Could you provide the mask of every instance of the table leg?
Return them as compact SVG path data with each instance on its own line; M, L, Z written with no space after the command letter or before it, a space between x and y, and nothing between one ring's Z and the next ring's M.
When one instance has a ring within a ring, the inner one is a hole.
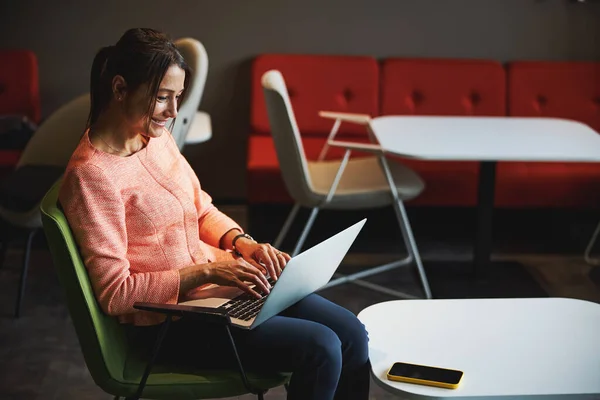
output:
M477 223L474 245L474 251L473 270L474 274L480 274L486 271L489 264L492 249L493 231L493 218L496 176L496 161L482 161L480 165L478 188Z

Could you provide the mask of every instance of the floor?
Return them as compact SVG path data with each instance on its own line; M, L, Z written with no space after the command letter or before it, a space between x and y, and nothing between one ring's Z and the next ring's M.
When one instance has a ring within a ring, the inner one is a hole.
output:
M561 296L585 299L600 303L600 283L596 278L598 271L585 263L581 255L598 217L596 213L533 211L497 211L494 231L494 261L496 266L485 271L478 271L477 285L464 285L465 279L471 272L460 268L460 260L469 260L474 214L472 210L447 210L409 209L409 215L435 297L514 297ZM66 399L91 400L112 398L95 385L86 368L62 295L43 236L35 240L22 318L14 319L12 313L20 269L21 253L17 242L9 248L4 265L0 269L0 394L0 400L37 400ZM391 209L363 213L323 213L317 221L307 247L363 217L368 216L367 224L340 268L345 273L397 258L402 255L401 239ZM288 210L284 207L254 208L249 211L243 206L223 205L221 209L236 218L260 241L272 241ZM343 285L321 291L322 295L357 313L366 306L392 298L354 285ZM417 295L421 293L416 275L412 269L397 269L371 279L376 282ZM390 395L373 383L370 399L392 399ZM284 388L269 391L265 399L285 399ZM292 237L300 231L300 224L296 224L290 233ZM292 241L284 243L283 249L291 247ZM242 396L238 399L249 399L253 396Z

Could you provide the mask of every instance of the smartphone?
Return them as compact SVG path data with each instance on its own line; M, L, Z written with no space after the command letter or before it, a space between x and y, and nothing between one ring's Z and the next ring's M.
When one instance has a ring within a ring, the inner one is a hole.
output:
M463 376L463 371L429 366L399 362L395 362L389 370L386 377L391 380L432 386L451 389L457 388Z

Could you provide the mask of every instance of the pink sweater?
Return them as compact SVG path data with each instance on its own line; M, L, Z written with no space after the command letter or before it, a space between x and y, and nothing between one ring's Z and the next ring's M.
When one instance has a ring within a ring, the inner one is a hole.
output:
M179 269L191 265L232 258L231 253L218 249L220 237L233 228L242 228L213 205L211 197L202 190L197 177L179 150L171 135L166 131L161 137L151 139L144 149L129 157L121 157L103 152L93 147L86 131L67 166L59 198L78 244L98 301L105 313L119 317L121 322L139 325L150 325L159 323L165 319L159 314L135 310L132 305L137 302L176 303L179 295Z

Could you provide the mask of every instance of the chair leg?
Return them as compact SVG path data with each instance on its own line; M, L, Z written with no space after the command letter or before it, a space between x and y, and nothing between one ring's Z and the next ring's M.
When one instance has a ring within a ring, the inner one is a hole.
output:
M426 275L410 225L407 214L402 201L399 197L396 186L389 168L386 157L382 155L379 157L394 200L393 205L402 233L407 249L413 258L418 270L425 295L427 299L431 299L432 296Z
M136 394L132 397L127 397L126 400L139 400L141 397L148 378L161 348L162 342L165 336L172 321L172 315L168 315L165 321L163 322L159 332L149 361L145 369L137 389Z
M6 253L8 246L8 242L6 239L2 239L1 241L0 239L0 268L4 266L4 264L6 257Z
M335 177L333 181L327 196L320 206L324 206L330 202L333 197L338 186L344 171L348 163L351 154L351 150L347 149L341 162ZM314 207L302 233L293 251L292 256L293 257L297 255L301 249L310 230L315 220L320 209L319 207Z
M314 207L312 210L308 220L304 228L300 237L297 242L292 254L292 257L296 256L300 251L317 216L319 211L319 207Z
M15 308L15 317L19 318L21 313L21 309L25 288L27 274L29 265L31 246L33 239L37 230L33 230L29 232L26 242L24 251L22 268L19 287L17 300Z
M275 248L279 249L289 230L300 208L300 204L296 203L293 207L288 216L273 245Z
M584 254L584 258L587 263L591 265L600 265L600 260L596 258L591 258L591 253L592 249L596 242L598 236L600 232L600 222L599 222L585 250Z
M415 262L426 298L431 300L432 296L425 270L424 269L413 234L409 222L404 205L401 200L398 199L395 203L396 207L395 207L399 224L408 250Z
M257 395L259 400L262 400L264 395L267 391L252 386L249 381L246 374L233 337L230 329L229 325L225 325L225 329L227 333L232 350L236 360L239 373L243 383L248 392L252 393Z

